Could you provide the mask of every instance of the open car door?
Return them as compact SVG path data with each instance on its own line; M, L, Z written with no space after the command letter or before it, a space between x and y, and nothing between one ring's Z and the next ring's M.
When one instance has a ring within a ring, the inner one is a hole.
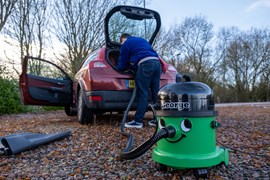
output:
M60 67L53 63L49 61L43 59L32 57L26 56L23 61L22 72L19 79L19 83L20 93L22 101L25 105L31 105L54 106L62 106L66 107L72 105L72 85L73 83L71 79Z

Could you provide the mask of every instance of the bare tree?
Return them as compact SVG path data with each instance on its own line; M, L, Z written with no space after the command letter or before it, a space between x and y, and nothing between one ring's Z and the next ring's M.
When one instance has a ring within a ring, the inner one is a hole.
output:
M243 40L242 40L244 51L245 53L244 58L246 58L246 63L248 67L247 66L244 78L245 76L245 86L249 89L251 94L250 96L252 101L256 101L259 97L257 90L260 80L258 79L262 79L263 75L269 72L270 54L270 29L260 29L252 28L251 30L247 32L247 35L245 35ZM264 79L267 80L267 78Z
M177 65L177 61L179 52L176 47L176 43L174 39L174 35L172 31L166 31L164 27L163 26L157 36L153 46L157 51L159 55L160 56L167 62L171 64L176 67Z
M210 83L212 77L216 66L217 62L211 59L212 50L212 46L211 41L213 37L213 25L207 21L204 17L196 16L191 18L187 18L180 24L176 25L171 29L172 33L170 35L174 42L173 48L177 53L179 61L177 67L179 71L188 71L194 78L196 80Z
M108 8L112 6L111 1L89 0L81 0L77 1L67 0L61 1L55 1L55 16L54 18L55 22L56 36L59 41L65 45L65 54L62 55L62 65L65 66L65 69L69 69L72 75L75 75L83 59L91 52L98 47L102 45L103 41L103 20Z
M259 97L258 88L260 83L262 83L262 79L266 80L269 78L266 72L270 71L269 70L270 54L270 33L269 29L258 30L253 28L249 31L244 32L239 30L235 28L227 29L223 28L219 34L221 44L224 44L222 52L224 52L223 57L222 67L220 72L223 74L223 83L229 88L235 91L234 96L236 101L256 101Z
M13 12L14 8L15 5L18 0L1 0L0 3L0 31L1 31L5 24L8 18L11 14Z
M270 65L268 69L268 70L263 73L262 74L261 79L260 77L260 82L259 82L257 90L258 98L257 100L264 101L270 101Z
M47 0L17 0L19 1L15 4L14 11L10 17L10 21L8 23L8 29L6 33L14 40L18 42L18 44L11 44L14 46L18 46L19 51L20 55L19 56L21 60L21 65L23 60L24 56L29 55L40 57L42 56L42 52L45 41L45 34L47 26L48 19L47 10ZM14 66L18 63L16 59L9 58L9 64L11 64L15 67L13 69L19 74L18 69Z
M31 48L30 44L32 43L33 35L33 23L34 23L30 14L32 0L19 0L15 7L14 13L12 14L10 18L10 22L8 24L8 30L7 34L13 39L18 42L19 50L20 54L19 56L21 60L21 65L23 59L25 55L30 54ZM19 71L14 67L17 61L13 59L9 59L9 63L13 65L15 71L19 74ZM11 44L11 45L16 46L15 44Z
M50 1L48 0L34 0L33 7L33 14L35 22L34 26L35 26L34 42L35 44L36 50L37 52L35 53L40 59L43 54L44 51L43 51L46 46L46 42L49 38L50 35L49 34L48 30L50 26L49 22L51 18L51 9L49 9L49 5Z

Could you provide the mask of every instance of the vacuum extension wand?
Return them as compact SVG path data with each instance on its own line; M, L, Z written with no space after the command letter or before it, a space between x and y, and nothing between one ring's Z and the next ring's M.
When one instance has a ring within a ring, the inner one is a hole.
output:
M133 90L133 93L129 103L124 114L122 121L120 130L121 134L127 137L128 139L128 141L126 147L122 152L127 152L131 150L134 142L134 138L132 134L130 133L125 132L125 123L127 119L128 114L135 99L136 95L136 89L137 91L136 84Z

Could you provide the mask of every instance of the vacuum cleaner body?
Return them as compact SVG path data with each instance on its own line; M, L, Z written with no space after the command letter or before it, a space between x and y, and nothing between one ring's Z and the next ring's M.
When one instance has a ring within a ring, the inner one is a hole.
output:
M177 83L169 84L160 89L158 96L159 98L159 107L156 112L157 116L159 130L166 127L170 126L174 127L176 132L173 137L164 138L158 141L156 146L153 151L152 156L153 160L162 165L178 169L193 168L206 168L223 163L228 166L229 160L228 149L216 146L216 129L219 125L219 123L215 121L215 116L217 116L217 112L214 108L214 96L212 90L205 84L197 82L181 82Z

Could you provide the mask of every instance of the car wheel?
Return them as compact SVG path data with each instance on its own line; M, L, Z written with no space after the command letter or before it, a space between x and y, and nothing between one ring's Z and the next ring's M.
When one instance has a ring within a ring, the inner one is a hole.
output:
M77 115L77 112L73 110L72 109L70 106L66 106L64 109L67 116L73 116Z
M81 124L89 124L93 123L94 119L94 115L93 111L88 108L85 103L83 98L83 94L82 90L79 91L78 102L78 122Z

